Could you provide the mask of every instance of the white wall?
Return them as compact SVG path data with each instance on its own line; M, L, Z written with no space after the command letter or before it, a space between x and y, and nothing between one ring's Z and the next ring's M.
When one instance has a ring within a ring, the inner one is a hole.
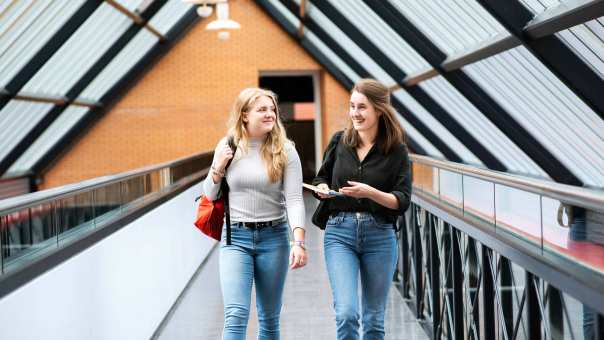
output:
M200 190L198 184L150 212L88 249L34 280L0 300L0 340L23 339L59 339L63 340L102 339L149 339L195 271L211 249L215 242L204 236L192 225L195 213L194 199Z

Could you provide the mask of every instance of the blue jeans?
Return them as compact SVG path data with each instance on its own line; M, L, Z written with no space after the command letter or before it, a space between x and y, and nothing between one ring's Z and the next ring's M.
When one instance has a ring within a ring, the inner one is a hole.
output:
M258 339L279 339L279 321L285 280L288 269L289 245L288 223L283 223L277 226L256 230L233 226L232 231L232 244L227 246L225 240L227 232L223 229L220 253L220 277L224 306L224 320L223 340L245 340L251 300L251 294L252 284L255 283L259 330Z
M362 314L363 340L384 339L384 318L387 299L398 257L396 236L393 224L377 220L369 213L343 213L343 212L329 218L325 232L324 241L324 254L333 297L336 316L337 339L355 340L359 338L358 278L360 273L362 292Z

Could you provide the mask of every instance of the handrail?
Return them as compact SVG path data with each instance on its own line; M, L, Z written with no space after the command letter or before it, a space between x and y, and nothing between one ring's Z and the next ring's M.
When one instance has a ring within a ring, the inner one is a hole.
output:
M439 160L424 156L416 155L410 155L410 158L413 162L425 165L432 166L442 169L504 185L526 191L556 199L562 202L599 211L604 211L604 191L589 188L579 187L533 178L517 176L492 170L489 170L447 161Z
M101 177L70 185L20 196L0 201L0 230L3 236L0 245L0 298L13 291L51 268L56 266L124 227L141 216L186 190L206 176L212 161L213 152L204 152L175 160L114 175Z
M441 331L447 327L458 337L463 337L463 326L448 324L443 312L442 302L448 296L458 296L461 304L446 312L449 317L454 314L454 320L464 320L464 310L478 308L468 319L480 320L480 334L490 334L501 329L507 335L516 331L507 323L496 324L494 316L512 312L511 296L500 294L505 289L513 289L522 294L523 301L544 301L548 295L551 301L557 301L545 307L558 313L568 311L564 301L572 296L574 305L584 304L598 313L604 313L604 218L604 190L572 186L535 178L516 175L411 154L414 174L411 207L401 228L399 269L402 283L414 279L415 285L400 285L403 295L410 298L414 292L415 298L409 300L420 315L426 315L435 338L443 337ZM529 330L526 334L535 334L551 319L543 322L529 322L535 333ZM526 310L539 321L544 310L542 305L541 311L533 307ZM432 287L429 299L423 292L428 283ZM525 281L518 285L513 275L522 275ZM429 272L429 281L421 280ZM482 294L479 298L470 294ZM481 299L485 304L475 302Z
M0 216L29 207L41 204L48 201L62 198L121 181L155 171L164 168L177 166L185 162L198 158L210 156L213 152L205 152L183 157L178 159L125 172L113 175L104 176L80 182L46 190L27 194L3 200L0 200Z
M18 179L22 179L31 177L34 174L30 171L23 171L18 173L13 173L3 176L5 177L0 177L0 183L13 181Z

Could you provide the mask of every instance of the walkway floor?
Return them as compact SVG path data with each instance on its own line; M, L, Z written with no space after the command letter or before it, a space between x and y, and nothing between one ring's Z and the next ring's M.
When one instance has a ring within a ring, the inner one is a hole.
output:
M309 220L307 228L307 242L309 253L309 264L301 269L290 271L287 278L281 320L281 339L286 340L312 340L335 339L335 321L332 309L332 299L324 262L322 245L323 233L318 229L311 225ZM223 325L223 308L218 275L218 248L216 247L195 275L176 307L154 339L165 340L220 339ZM392 285L386 316L386 339L429 339L402 299L398 291ZM256 339L257 327L255 300L252 300L252 309L248 326L247 339ZM307 208L314 209L313 197L307 197ZM310 221L311 210L307 214Z

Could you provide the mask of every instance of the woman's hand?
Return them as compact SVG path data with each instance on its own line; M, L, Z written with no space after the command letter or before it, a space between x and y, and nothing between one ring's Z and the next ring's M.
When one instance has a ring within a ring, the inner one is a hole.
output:
M220 149L217 156L216 161L215 168L220 172L224 172L224 171L229 160L233 158L233 151L229 146L228 144L224 144Z
M290 253L289 263L290 265L290 269L295 269L300 268L306 265L307 263L307 256L306 251L303 247L298 245L294 245L291 250Z
M330 189L328 185L324 183L320 183L322 184L318 184L317 187L322 190L328 192ZM331 198L335 197L334 196L317 192L318 196L324 199Z
M376 189L369 185L363 183L351 181L346 181L350 186L339 188L339 192L347 196L358 198L371 198L376 193Z
M387 208L392 209L399 209L399 204L398 200L394 194L390 193L383 192L369 185L360 182L348 181L349 186L340 188L339 192L347 196L357 198L366 198L370 199L379 204Z

